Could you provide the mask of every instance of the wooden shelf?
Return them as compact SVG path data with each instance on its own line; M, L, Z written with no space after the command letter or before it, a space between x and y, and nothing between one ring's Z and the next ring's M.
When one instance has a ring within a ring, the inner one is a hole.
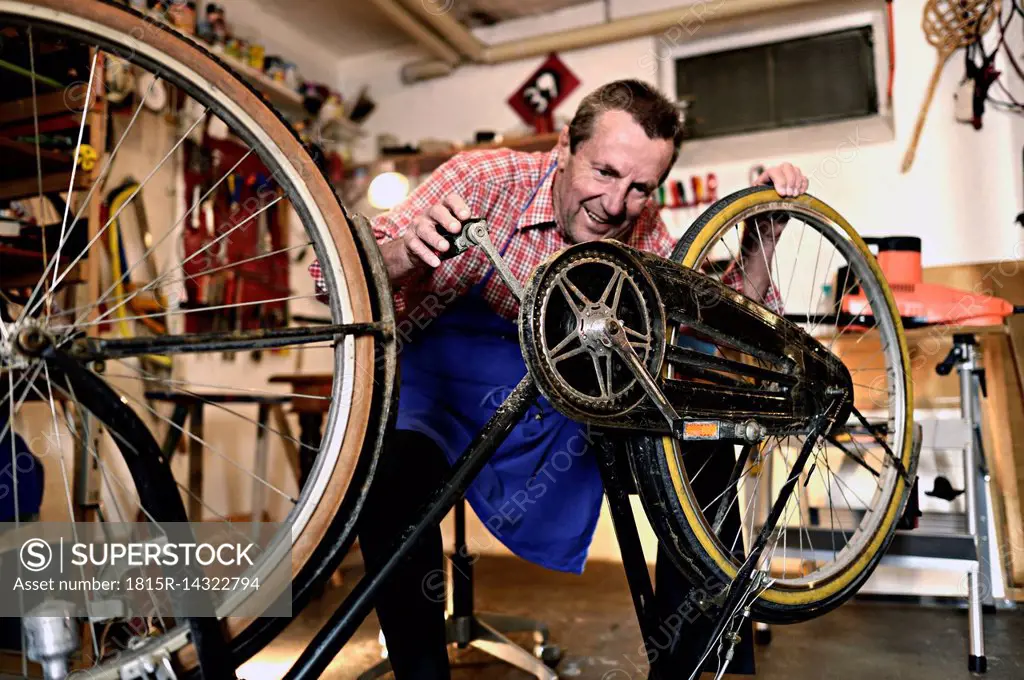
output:
M38 152L33 143L17 141L0 137L0 149L6 149L30 158L34 160L38 153L39 159L54 161L62 163L70 167L73 160L73 152L39 148Z
M0 125L4 125L17 122L33 120L33 103L31 97L26 97L18 100L0 103ZM56 114L64 114L68 112L70 107L65 98L65 93L61 91L37 96L35 109L39 118L44 118Z
M303 96L248 64L223 54L224 59L235 71L255 88L266 96L270 103L288 118L305 119L309 114L305 111ZM330 142L345 142L366 135L358 124L347 119L342 119L330 123L323 134L323 138Z
M380 157L379 161L394 164L395 170L409 176L417 176L429 174L449 159L462 152L505 148L525 152L549 151L557 144L559 133L545 134L506 139L501 142L480 144L451 149L444 152L438 152L414 154L386 155ZM351 168L346 174L349 179L357 168L370 169L373 164L365 164Z
M305 111L303 107L303 98L298 92L294 91L260 71L241 61L227 55L221 55L224 60L241 76L254 87L266 96L269 101L283 113L288 116L305 115Z
M0 183L0 200L17 200L39 195L39 183L37 177L33 176L15 180L6 180ZM42 193L61 192L67 192L70 179L70 172L58 172L42 176ZM76 175L76 183L74 189L77 191L88 190L91 184L91 173L80 171Z

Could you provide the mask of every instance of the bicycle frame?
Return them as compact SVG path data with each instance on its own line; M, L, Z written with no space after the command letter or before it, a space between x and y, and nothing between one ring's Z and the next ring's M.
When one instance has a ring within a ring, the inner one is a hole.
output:
M750 442L774 433L821 435L850 414L850 375L838 360L799 327L706 276L661 257L626 249L655 287L659 314L665 323L685 325L714 340L764 362L769 368L689 350L667 342L662 353L669 368L659 384L647 375L656 393L622 416L599 417L586 413L565 413L616 434L603 440L597 451L637 615L646 640L654 628L649 607L651 588L622 473L624 447L614 444L624 431L671 434L681 439L708 439L706 428L694 437L692 426L715 422L714 439ZM306 649L286 677L290 680L318 678L372 609L376 593L427 529L441 521L541 393L559 406L550 378L539 377L529 358L538 356L538 343L525 331L522 346L530 370L451 468L416 522L398 540L388 562L378 572L365 575ZM239 333L214 333L174 338L116 339L73 339L69 354L50 348L49 355L60 355L64 365L152 353L185 353L218 350L238 351L299 345L352 335L374 334L385 343L394 341L394 321L385 316L385 321ZM754 541L748 558L721 605L721 616L712 639L714 645L751 588L754 568L796 484L785 485L768 519ZM536 293L546 273L539 268L523 293L521 320L540 302ZM601 243L574 246L599 251L626 247ZM811 449L807 444L793 467L797 476ZM29 335L21 344L33 345L44 339ZM652 408L660 394L670 407ZM646 367L634 363L634 373L645 373ZM762 422L749 427L755 414ZM107 423L115 432L117 423Z

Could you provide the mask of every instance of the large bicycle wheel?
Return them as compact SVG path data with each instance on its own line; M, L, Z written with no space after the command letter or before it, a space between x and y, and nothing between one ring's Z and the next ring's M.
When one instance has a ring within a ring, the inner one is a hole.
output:
M751 244L774 252L756 263L767 272L781 299L783 315L803 327L844 361L853 375L855 408L849 420L812 443L813 451L756 568L772 579L752 605L756 618L785 624L817 616L847 600L872 572L884 552L903 513L916 467L909 363L904 335L893 297L872 253L850 225L830 207L809 195L782 199L772 188L751 188L726 197L711 207L686 232L672 255L674 261L719 277L737 260L744 294L760 304L767 304L744 267ZM680 568L707 593L709 605L733 582L749 548L773 505L806 438L802 436L773 436L758 444L743 446L694 444L669 438L637 440L635 469L642 497L657 532ZM784 219L789 219L777 241L774 229L754 230L751 225ZM710 353L729 354L730 349L706 341L701 347ZM671 342L681 341L680 329L673 329ZM730 357L757 363L752 356ZM858 299L854 315L848 301ZM833 295L826 292L839 281Z
M385 425L393 388L394 347L380 339L391 318L390 294L367 223L349 219L323 173L286 122L220 60L152 18L96 0L2 1L0 8L6 58L30 76L2 89L5 105L0 130L28 179L14 176L11 162L0 179L0 193L32 201L59 186L69 192L58 238L33 256L0 248L0 291L12 266L34 256L38 277L23 300L4 299L9 321L2 325L0 369L8 396L0 405L9 416L9 432L24 428L59 452L48 489L62 498L45 502L49 522L88 516L115 522L154 521L109 436L93 438L71 423L90 416L90 405L50 378L46 364L19 351L18 339L31 328L55 347L69 350L81 337L147 342L150 336L140 322L157 319L168 326L160 348L146 354L128 351L93 366L107 383L148 425L158 441L173 442L194 461L206 458L206 492L192 487L187 456L167 451L181 498L195 511L189 520L231 523L243 515L256 522L269 517L283 525L266 549L290 546L293 611L298 612L347 551ZM119 214L123 223L140 194L121 196L114 211L104 215L93 205L129 171L140 187L186 185L177 202L151 221L153 237L142 253L128 253L110 285L86 274ZM169 656L179 674L195 670L196 659L187 627L154 611L157 625L133 632L117 649L103 649L96 641L124 622L98 622L91 646L74 661L94 678L120 678L118 669L136 658ZM288 620L234 615L240 605L236 600L217 609L235 664L241 664L274 637ZM232 345L233 363L217 348L179 355L194 334L243 335L263 329L294 340L263 344L258 357ZM257 417L257 404L278 405L286 399L324 413L323 431L297 439L287 417L269 420ZM139 85L130 104L117 111L103 96L104 68L130 68ZM275 375L315 372L320 392L294 392ZM76 484L72 445L91 469L95 487L81 492ZM176 406L205 410L205 437L177 418ZM253 453L261 439L272 456L288 457L291 466L275 462L255 472ZM327 289L317 292L305 270L313 256L321 262ZM172 357L171 376L147 369L142 357ZM77 286L77 307L61 307L57 292ZM139 280L154 258L165 265L155 279ZM71 146L52 146L53 130L67 130ZM131 302L144 302L145 313L118 314ZM95 168L81 163L96 151ZM254 569L272 570L278 565L261 562ZM169 131L166 116L177 117Z

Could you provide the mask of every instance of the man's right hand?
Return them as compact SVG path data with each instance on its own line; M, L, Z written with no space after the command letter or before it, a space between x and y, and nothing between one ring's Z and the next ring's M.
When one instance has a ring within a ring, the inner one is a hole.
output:
M459 195L452 193L417 217L399 237L380 246L390 281L396 283L425 274L440 265L438 254L448 250L449 245L438 229L443 229L457 235L462 229L461 221L469 219L471 215L468 205Z

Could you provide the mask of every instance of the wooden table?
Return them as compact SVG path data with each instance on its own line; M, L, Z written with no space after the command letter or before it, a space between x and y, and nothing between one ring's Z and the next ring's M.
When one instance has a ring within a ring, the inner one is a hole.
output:
M290 383L293 412L297 413L300 429L299 471L301 489L304 485L321 445L324 419L331 405L330 399L334 375L329 374L286 374L271 376L269 383Z
M188 512L189 521L202 522L204 423L204 406L229 403L258 404L257 439L253 475L253 501L249 521L256 523L264 521L265 495L264 483L268 466L268 444L267 435L269 418L272 411L280 412L281 407L292 399L286 395L242 395L235 393L188 393L156 391L147 391L144 396L149 400L174 403L174 410L162 448L163 456L169 461L185 432L184 427L187 419L190 438L188 445L188 489L189 493ZM288 429L283 429L282 441L289 440ZM279 425L283 419L283 415L278 420Z

